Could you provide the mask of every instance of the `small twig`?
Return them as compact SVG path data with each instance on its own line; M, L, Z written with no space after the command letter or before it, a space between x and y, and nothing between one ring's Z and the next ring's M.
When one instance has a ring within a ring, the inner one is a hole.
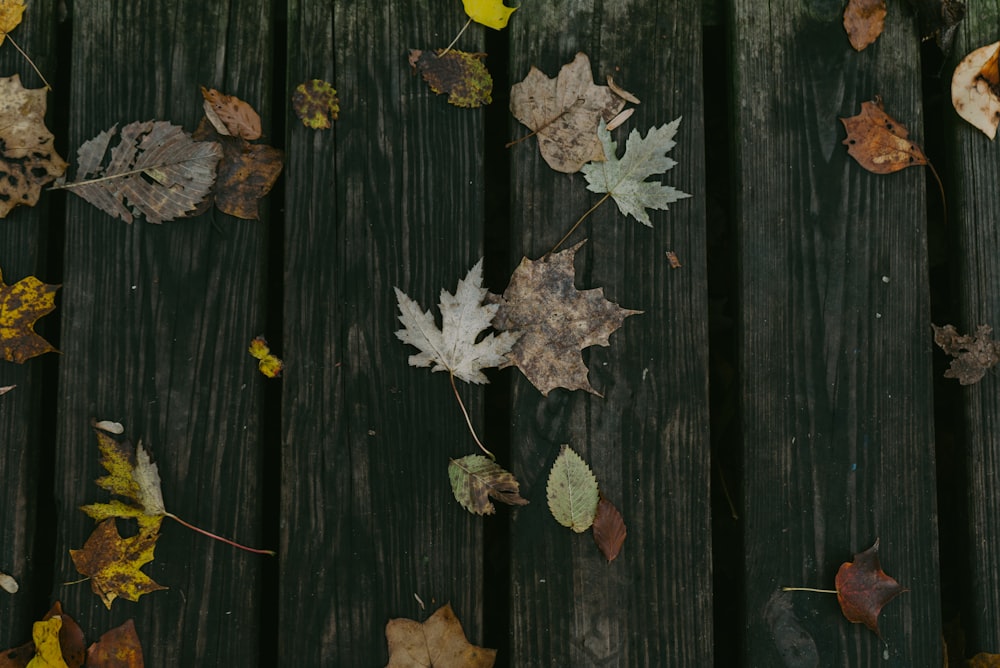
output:
M31 59L11 37L9 33L3 33L10 42L28 62L45 85L46 89L51 91L52 87L45 78Z
M174 514L168 512L163 515L172 519L192 530L219 541L249 552L259 554L264 554L272 556L276 556L276 552L271 550L267 550L248 547L195 526L183 520Z
M76 585L82 583L91 579L90 575L74 581L63 582L62 585L67 586Z
M947 224L947 209L945 191L942 180L931 162L927 160L927 164L938 185L942 200L943 216L943 221L946 226Z
M474 429L469 415L457 389L454 378L454 374L449 369L449 378L454 394L464 416L469 430L475 441L478 446L490 459L495 460L496 456L485 447L477 435Z
M782 587L782 591L800 591L820 593L836 594L840 593L836 590L823 589L804 587Z
M733 520L739 520L739 516L729 492L727 483L720 464L719 464L717 459L713 458L713 461L721 483L721 488L730 510L731 516Z
M560 239L546 255L547 256L553 253L572 235L579 226L588 216L611 196L611 192L607 193L575 222L568 232Z
M468 28L472 21L471 16L463 27L451 42L441 53L437 54L437 57L441 57L448 53L452 47L458 40L465 31Z

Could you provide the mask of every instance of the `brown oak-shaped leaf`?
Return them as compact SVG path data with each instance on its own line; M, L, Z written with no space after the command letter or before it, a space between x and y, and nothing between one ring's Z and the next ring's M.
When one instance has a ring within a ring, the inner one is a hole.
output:
M626 538L627 531L621 512L601 494L596 513L592 526L593 536L596 543L608 562L613 561L618 555Z
M86 668L143 668L144 662L142 648L134 626L133 620L129 619L121 625L106 632L86 650Z
M489 300L500 305L492 322L494 329L522 333L508 355L503 367L516 365L543 395L558 387L574 390L580 389L601 396L589 383L581 349L595 345L608 346L610 335L622 325L625 318L643 312L623 308L605 299L603 288L578 291L574 285L575 273L574 264L575 254L585 240L568 249L533 261L523 257L502 297L490 294Z
M944 377L958 379L961 385L974 384L983 378L986 372L1000 361L1000 343L991 339L992 327L981 324L973 335L959 335L953 324L940 327L932 324L935 343L948 355L954 357Z
M908 167L928 164L927 158L920 147L908 139L908 130L884 111L882 100L876 96L874 101L863 101L861 112L856 116L840 119L844 125L848 135L842 143L848 146L848 152L862 167L871 172L879 174L886 174L898 171Z
M85 543L82 549L70 550L71 558L80 574L90 578L93 591L101 598L106 607L110 609L115 598L119 597L135 602L141 595L168 588L158 584L138 569L154 559L154 550L162 517L140 519L140 531L134 536L123 539L116 528L114 517L100 522Z
M471 644L467 639L460 623L449 603L439 609L422 624L411 619L399 618L391 619L387 624L385 632L388 644L389 660L386 668L489 668L495 664L496 650L482 648Z
M53 181L65 172L67 164L56 152L53 145L54 137L44 124L47 89L26 89L22 85L17 74L0 80L0 218L6 217L14 207L21 205L33 206L37 203L42 186ZM0 43L5 34L0 31Z
M887 13L885 0L850 0L845 10L843 22L851 44L855 50L861 51L876 41L883 31L885 18Z
M577 53L573 61L563 66L556 78L550 78L533 66L524 80L512 86L510 96L510 110L517 119L536 133L541 154L550 167L559 172L576 173L588 162L604 160L605 154L596 132L600 121L610 122L624 107L626 101L606 86L594 84L589 58L584 53Z
M414 70L420 73L433 92L440 94L449 93L448 102L457 107L474 108L491 103L493 80L483 61L487 54L483 53L471 53L455 50L451 50L443 54L441 49L434 52L411 49L409 55L409 63Z
M258 139L262 133L260 117L251 105L236 97L224 94L215 89L207 89L202 85L201 90L204 99L203 106L206 117L211 123L218 134L237 137L248 140Z
M33 357L56 350L51 344L34 332L33 326L38 319L55 309L54 294L60 286L46 284L31 275L9 286L4 283L0 271L0 350L3 359L20 364Z
M854 562L844 562L838 571L835 580L838 601L845 617L852 623L863 623L876 634L880 635L877 619L882 608L896 596L909 590L882 571L877 554L879 543L877 538L872 547L854 555Z

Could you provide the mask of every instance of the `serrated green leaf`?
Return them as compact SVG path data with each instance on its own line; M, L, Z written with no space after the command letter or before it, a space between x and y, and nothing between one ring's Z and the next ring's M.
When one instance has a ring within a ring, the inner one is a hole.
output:
M475 514L492 514L496 511L489 498L511 505L525 505L529 502L519 495L519 483L512 474L496 464L493 460L481 455L471 455L455 460L450 460L448 471L455 499L467 510Z
M590 468L582 458L567 445L563 445L559 455L553 465L547 484L547 498L550 511L556 521L578 533L585 531L592 525L596 514L599 498L598 483Z

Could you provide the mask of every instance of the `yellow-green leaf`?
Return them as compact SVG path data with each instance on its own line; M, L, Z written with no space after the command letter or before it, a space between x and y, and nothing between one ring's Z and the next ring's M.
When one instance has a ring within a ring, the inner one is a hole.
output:
M502 0L463 0L464 7L467 14L473 21L494 29L499 30L506 27L510 16L517 8L505 7Z
M556 521L578 533L585 531L592 525L597 512L599 493L597 481L591 470L584 460L567 445L563 445L550 473L547 486L547 498L550 511Z
M106 607L110 609L114 598L121 597L134 602L144 594L166 588L153 580L139 569L154 559L154 552L162 517L151 518L143 516L140 520L140 532L134 536L122 539L112 518L102 521L92 533L81 550L70 550L70 555L78 571L83 575L90 578L93 591L100 596Z

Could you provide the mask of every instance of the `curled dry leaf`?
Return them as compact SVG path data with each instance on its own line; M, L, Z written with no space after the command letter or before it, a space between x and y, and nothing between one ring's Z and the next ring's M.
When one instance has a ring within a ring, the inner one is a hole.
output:
M29 276L9 286L4 283L0 272L0 351L3 359L20 364L31 358L55 350L53 346L34 331L34 324L38 319L54 310L55 306L55 293L60 286L46 284L33 276Z
M877 97L874 101L863 101L861 111L857 116L840 119L846 128L847 136L842 143L848 146L848 153L865 169L874 173L886 174L898 171L908 167L928 164L925 154L919 146L908 139L908 129L886 113L881 99Z
M203 105L206 117L211 123L218 134L237 137L248 140L258 139L262 133L260 116L249 104L234 96L224 94L215 89L207 89L202 85L201 90L204 100Z
M860 553L855 554L853 563L847 561L841 565L835 579L838 601L845 617L853 623L863 623L876 634L880 635L877 619L882 608L895 597L908 590L881 569L877 553L879 542L877 538L872 547Z
M47 89L26 89L22 85L17 74L0 80L0 219L5 217L18 205L33 206L37 203L42 187L64 174L68 164L57 154L53 146L54 137L45 125ZM1 29L5 3L0 0L0 25ZM0 43L6 34L0 29Z
M844 12L843 23L851 44L855 50L861 51L876 41L883 31L885 18L887 13L885 0L850 0Z
M108 420L102 421L95 421L92 423L94 428L115 435L121 435L124 431L124 426L120 423Z
M475 646L468 641L460 623L449 603L439 609L423 623L403 618L394 618L387 623L385 631L389 654L389 661L386 668L418 668L422 667L447 668L492 668L496 659L496 650Z
M597 512L599 497L599 490L597 480L589 467L581 457L567 445L562 445L559 454L554 463L547 482L547 501L551 513L558 523L580 533L590 528L593 523Z
M961 385L969 385L980 381L989 369L1000 363L1000 342L993 341L991 337L992 329L989 325L979 325L974 335L959 335L953 324L940 327L932 324L935 343L948 355L953 357L949 369L945 371L944 377L957 379Z
M495 506L489 501L490 497L500 502L511 505L527 505L528 501L520 496L518 482L512 474L487 457L480 455L471 455L455 460L450 460L448 470L454 496L459 503L469 512L481 515L495 513Z
M623 517L616 507L601 494L592 527L594 540L609 563L618 556L625 540L627 532Z
M409 62L414 71L420 72L424 80L435 94L447 93L449 103L455 106L467 108L474 108L491 103L493 80L483 61L486 53L470 53L456 50L432 52L410 49Z
M1000 41L978 48L966 56L956 68L953 75L951 86L952 103L959 116L987 135L991 140L995 138L1000 118L1000 68L997 63L1000 56Z
M0 588L10 594L14 594L18 592L19 586L15 578L8 574L0 572Z
M607 77L607 85L614 93L623 99L634 104L640 104L640 100L633 94L618 86L610 73Z
M297 85L292 97L292 107L298 117L306 127L314 129L330 129L332 120L337 120L340 109L337 92L330 83L318 79L314 79Z

